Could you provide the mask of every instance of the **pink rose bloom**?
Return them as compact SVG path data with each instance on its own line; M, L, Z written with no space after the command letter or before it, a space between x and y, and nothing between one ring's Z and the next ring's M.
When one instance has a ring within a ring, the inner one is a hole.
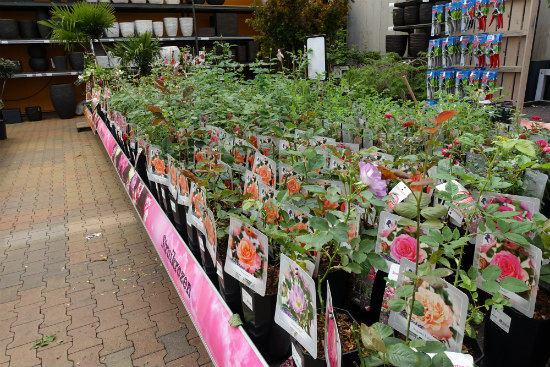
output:
M240 235L242 229L241 226L238 226L234 228L233 234L236 238L237 237Z
M300 314L304 312L306 309L306 298L301 287L299 285L295 284L294 284L291 289L289 296L289 302L291 307L294 311L296 314Z
M498 281L505 277L513 277L518 279L523 280L522 269L520 262L517 256L514 255L508 251L504 250L497 253L493 258L490 263L490 265L497 265L501 270L501 274Z
M369 163L359 162L360 174L360 178L363 183L368 186L367 190L372 192L377 198L382 199L386 194L387 189L386 182L382 177L381 173L376 166Z
M381 232L381 237L386 238L397 228L397 223L395 222L391 222L391 224L389 228Z
M337 347L336 332L336 328L335 323L333 318L329 318L328 325L327 344L328 357L330 364L330 366L335 367L340 365L338 358Z
M452 333L450 329L453 325L453 314L451 308L446 304L441 296L424 288L419 288L416 294L416 298L424 307L424 315L422 316L412 315L413 321L419 325L425 330L429 332L433 337L439 340L447 340L452 337Z
M417 243L416 239L412 237L407 234L401 234L395 238L390 247L390 256L399 263L401 258L405 258L414 262L416 262L417 255L416 251ZM418 254L419 262L423 262L427 258L427 254L424 249L420 249L420 253Z

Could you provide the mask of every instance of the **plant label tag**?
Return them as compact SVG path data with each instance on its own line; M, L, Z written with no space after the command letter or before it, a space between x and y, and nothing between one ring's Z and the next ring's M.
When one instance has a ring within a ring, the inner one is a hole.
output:
M219 261L217 262L217 266L216 268L217 274L222 281L223 281L223 264Z
M490 317L491 321L492 321L496 324L503 330L507 333L509 333L511 322L511 317L494 307L492 307Z
M245 305L251 310L253 311L253 306L252 297L248 292L243 289L241 289L242 291L242 300Z
M165 198L165 194L163 189L161 188L160 192L161 190L161 195L164 200Z
M292 358L296 367L301 367L303 366L301 357L300 356L300 355L295 347L295 346L292 342L291 346L292 352Z
M388 29L388 31L393 31L394 27L393 26L389 26Z
M393 209L397 204L406 199L409 194L411 194L412 191L407 187L405 183L401 182L395 186L390 192L388 195L391 196L392 200L388 202L388 206L393 210Z
M203 252L205 252L205 249L204 242L201 236L200 235L198 239L200 250Z
M174 201L170 200L171 208L173 212L176 212L176 205Z
M395 3L391 2L393 3L390 3L388 4L389 8L393 8Z

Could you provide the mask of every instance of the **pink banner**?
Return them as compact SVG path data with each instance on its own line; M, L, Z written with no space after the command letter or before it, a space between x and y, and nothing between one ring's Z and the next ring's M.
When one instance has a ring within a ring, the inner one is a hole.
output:
M97 130L100 137L119 174L121 179L149 234L156 249L203 341L210 354L215 365L231 367L238 366L267 366L267 364L241 327L231 327L229 323L231 312L203 270L160 207L143 183L118 145L103 121L98 118Z

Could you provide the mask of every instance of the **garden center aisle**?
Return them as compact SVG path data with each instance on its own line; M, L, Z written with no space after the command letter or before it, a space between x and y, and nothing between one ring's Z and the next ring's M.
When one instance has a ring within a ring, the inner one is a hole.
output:
M211 365L210 359L124 190L100 140L89 130L77 132L74 123L82 118L71 120L52 119L7 126L8 140L0 141L0 366L80 366L196 366ZM36 347L35 340L41 340L45 344L54 333L56 338L46 345Z

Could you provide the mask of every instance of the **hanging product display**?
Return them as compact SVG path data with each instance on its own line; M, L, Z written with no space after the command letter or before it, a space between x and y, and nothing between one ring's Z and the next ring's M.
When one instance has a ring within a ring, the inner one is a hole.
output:
M434 36L442 34L442 26L444 22L444 19L445 5L439 4L441 5L434 5L432 8L432 19L431 36Z
M498 72L494 71L483 71L482 74L481 82L481 86L486 93L485 99L490 101L493 97L493 93L492 95L491 90L493 90L496 88L496 84Z
M470 72L466 70L458 70L456 71L455 82L455 92L462 98L466 97L465 96L465 86L468 85L469 78Z
M451 94L455 93L456 85L456 71L452 69L449 69L442 72L441 78L443 78L443 83L444 91L449 94Z
M469 79L468 84L469 86L477 89L481 88L481 83L482 71L480 70L471 70L469 74Z
M462 13L461 32L464 32L475 29L475 16L476 0L464 0L462 3Z
M489 26L491 26L495 18L496 18L497 22L496 23L496 30L502 29L503 27L503 14L505 10L505 4L504 0L493 0L492 3L492 13L491 22L490 20Z
M427 96L428 100L432 100L434 98L436 91L437 93L440 89L440 81L439 77L440 71L436 70L429 70L427 73Z
M491 34L487 36L485 44L487 60L486 65L488 64L490 68L496 68L500 67L500 54L502 42L502 34Z
M461 31L462 11L462 3L458 2L453 2L445 4L445 34L448 35L459 32Z
M486 31L487 22L487 18L489 14L490 10L490 4L491 0L476 0L475 11L476 17L478 21L478 29L482 31Z
M439 68L442 66L441 63L442 50L441 47L441 39L431 39L430 41L429 39L428 54L428 68L430 69L435 68Z
M476 67L485 67L486 65L485 60L485 55L486 45L485 44L487 35L483 34L481 35L476 35L474 36L473 45L473 51L476 58Z
M473 54L473 36L471 35L464 35L460 37L460 66L464 66L471 63Z

